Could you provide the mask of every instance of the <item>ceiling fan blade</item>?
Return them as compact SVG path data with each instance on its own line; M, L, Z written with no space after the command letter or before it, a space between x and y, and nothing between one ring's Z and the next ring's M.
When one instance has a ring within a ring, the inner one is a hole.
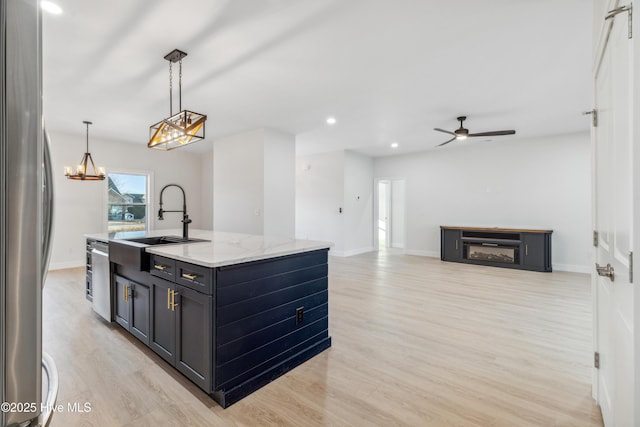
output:
M438 147L442 146L451 142L455 140L457 138L454 136L455 137L445 142L438 145L436 146Z
M478 137L495 136L512 135L516 133L516 131L514 130L505 130L501 131L498 131L486 132L470 134L466 135L469 137Z
M438 128L434 128L434 130L438 131L452 135L456 136L455 135L455 133L453 133L453 132Z

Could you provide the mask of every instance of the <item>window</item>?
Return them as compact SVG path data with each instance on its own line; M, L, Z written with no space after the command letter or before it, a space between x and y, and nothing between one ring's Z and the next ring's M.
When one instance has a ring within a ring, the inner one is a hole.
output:
M143 174L113 173L108 173L108 232L137 231L143 231L147 229L147 225L148 197L147 193L148 185L148 176Z

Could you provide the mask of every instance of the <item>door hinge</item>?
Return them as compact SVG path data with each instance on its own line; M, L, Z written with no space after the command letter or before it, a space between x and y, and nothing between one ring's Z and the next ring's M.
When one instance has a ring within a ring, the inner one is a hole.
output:
M633 252L630 252L629 255L629 282L632 283L633 283Z
M592 117L592 125L593 127L597 127L598 125L598 113L596 109L591 109L593 110L583 112L583 115L591 115Z
M598 247L599 237L598 232L599 231L595 230L593 232L593 245L594 247Z
M632 39L632 30L633 8L631 4L625 6L621 6L610 11L609 11L605 17L605 21L606 20L612 19L620 13L624 12L628 12L628 39Z
M601 368L600 367L600 357L599 352L594 352L594 367L597 369Z

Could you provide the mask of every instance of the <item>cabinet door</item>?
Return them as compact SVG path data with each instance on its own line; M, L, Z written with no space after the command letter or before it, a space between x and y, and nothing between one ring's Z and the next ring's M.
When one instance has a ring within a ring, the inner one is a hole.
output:
M212 297L177 284L176 303L180 304L176 308L176 368L206 392L211 392L211 366L212 344L211 313Z
M443 229L442 231L441 246L441 260L458 260L462 258L462 243L460 239L461 234L460 230Z
M130 282L130 329L130 333L147 345L149 345L150 315L150 293L149 286L134 282Z
M129 295L130 287L129 280L120 276L116 275L114 283L114 300L115 308L114 312L115 316L115 321L127 330L130 330L130 304Z
M151 302L150 307L151 313L150 322L150 344L151 349L172 365L175 365L175 340L176 336L175 319L175 312L171 308L171 292L175 290L175 284L161 278L151 276L150 297Z
M545 269L545 235L541 233L522 233L522 240L523 244L522 248L522 252L523 265L531 267L536 267L540 269Z

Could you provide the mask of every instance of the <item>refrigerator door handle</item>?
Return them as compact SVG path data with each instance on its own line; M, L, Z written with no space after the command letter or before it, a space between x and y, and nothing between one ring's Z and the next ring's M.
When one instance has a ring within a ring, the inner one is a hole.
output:
M50 259L52 242L53 228L54 202L53 203L54 193L53 184L52 165L50 151L50 139L46 129L44 129L43 148L43 237L42 275L42 287L44 287Z
M42 287L44 287L50 259L52 242L53 228L53 200L54 194L51 155L50 152L50 138L45 128L43 126L43 174L42 178L43 212L42 271ZM56 401L59 384L57 367L52 357L47 353L43 351L42 358L43 374L46 375L47 392L42 403L43 410L41 417L43 426L48 425L50 419L53 414L53 408Z

